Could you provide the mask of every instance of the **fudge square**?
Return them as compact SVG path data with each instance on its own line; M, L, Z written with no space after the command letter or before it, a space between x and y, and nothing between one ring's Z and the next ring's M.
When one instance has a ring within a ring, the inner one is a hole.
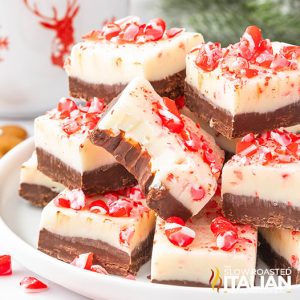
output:
M31 204L38 207L43 207L58 195L62 191L66 188L61 184L52 180L52 179L40 172L37 168L37 162L36 153L34 152L31 157L27 161L22 164L20 174L20 182L19 195L25 199Z
M113 102L91 135L91 142L104 148L109 152L134 175L147 197L147 205L164 219L174 215L186 219L198 213L214 194L217 187L217 182L224 159L224 153L215 143L212 137L205 132L191 120L179 113L174 102L168 98L161 98L145 78L136 78L125 88L118 100Z
M257 241L257 230L248 225L234 225L223 217L218 202L219 197L215 197L210 201L200 213L189 220L185 223L176 217L170 218L165 221L158 217L155 231L151 265L151 281L157 283L192 286L200 286L205 287L210 286L212 277L218 272L223 281L218 281L215 285L220 287L224 285L224 274L228 275L247 274L247 280L251 286L254 284L254 276L252 276L256 263ZM228 281L228 287L233 282ZM237 278L237 284L240 278Z
M282 129L279 129L256 135L249 134L243 138L241 142L237 144L237 154L230 159L224 166L222 173L222 185L223 207L225 216L232 221L239 223L251 224L263 227L280 227L300 230L300 208L299 204L300 194L299 184L300 180L300 135L291 133Z
M202 35L197 33L185 32L183 28L170 28L167 31L165 21L159 18L151 20L146 24L140 22L139 17L129 17L107 24L100 30L95 30L83 37L83 41L73 46L70 57L66 60L65 69L69 78L69 89L72 96L88 100L93 97L103 97L108 102L118 95L132 79L138 76L144 77L150 81L155 89L160 95L169 97L174 99L183 94L184 90L185 68L185 56L192 48L203 42Z
M185 90L186 104L190 110L199 114L200 118L223 135L230 139L244 136L250 132L257 133L282 127L292 126L300 123L300 71L299 67L300 51L300 46L295 46L263 39L261 30L255 26L249 26L239 42L222 49L220 43L207 43L195 49L186 57L186 79Z
M155 214L144 205L145 199L138 186L125 190L102 195L96 195L92 197L86 196L80 189L70 190L65 190L60 194L43 209L41 219L38 249L49 255L66 262L72 262L78 255L89 252L93 253L94 259L94 264L100 265L105 268L108 273L125 276L129 274L135 274L143 264L149 260L151 255L152 246L155 223Z
M80 188L85 192L89 194L106 192L120 189L124 187L134 185L136 182L133 176L121 165L116 161L114 157L101 147L97 147L90 142L89 135L92 130L100 119L104 108L104 104L102 99L95 98L85 105L76 104L72 99L62 98L59 102L57 108L52 110L46 114L35 119L35 142L38 164L38 170L55 181L58 182L71 189Z
M300 265L299 261L300 253L300 231L296 231L288 229L266 228L259 228L259 241L260 245L258 249L258 254L266 263L270 268L291 269L291 284L300 284Z

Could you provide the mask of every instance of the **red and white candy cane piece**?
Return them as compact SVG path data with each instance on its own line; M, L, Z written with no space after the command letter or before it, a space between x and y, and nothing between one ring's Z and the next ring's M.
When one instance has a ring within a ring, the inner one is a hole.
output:
M48 286L41 281L34 277L24 277L20 283L21 288L26 292L29 293L36 293L44 291L48 289Z

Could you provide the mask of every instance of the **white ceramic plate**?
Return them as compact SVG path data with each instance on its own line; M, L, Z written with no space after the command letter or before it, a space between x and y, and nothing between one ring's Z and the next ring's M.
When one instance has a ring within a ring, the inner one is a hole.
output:
M139 273L136 281L126 279L114 276L107 276L76 268L70 265L57 260L35 249L37 241L39 225L40 210L29 205L18 196L19 174L20 165L29 158L34 148L33 139L29 139L18 146L0 160L0 233L14 258L24 265L28 269L38 274L75 292L94 299L125 300L123 299L138 300L145 299L158 300L162 299L183 300L222 299L242 299L244 300L256 298L261 299L299 299L300 293L300 286L294 286L288 291L285 289L264 289L258 288L246 289L242 289L237 292L223 292L222 290L218 293L209 288L196 288L154 284L150 283L146 276L150 274L150 263L146 264Z

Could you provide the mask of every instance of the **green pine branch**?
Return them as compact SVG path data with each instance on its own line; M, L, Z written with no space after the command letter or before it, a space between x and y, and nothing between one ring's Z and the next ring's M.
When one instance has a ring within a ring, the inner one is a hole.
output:
M224 45L237 42L241 36L246 27L254 24L262 28L264 37L293 44L300 44L300 0L208 0L162 0L161 9L163 14L171 26L182 26L203 33L206 41L220 41Z

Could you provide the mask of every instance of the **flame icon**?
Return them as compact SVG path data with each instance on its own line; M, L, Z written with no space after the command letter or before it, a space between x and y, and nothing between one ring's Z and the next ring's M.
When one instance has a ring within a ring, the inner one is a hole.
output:
M215 273L213 269L211 269L211 276L209 280L209 284L210 284L213 290L217 287L217 291L218 293L220 288L221 288L223 281L220 275L220 271L218 267L215 267ZM217 286L216 285L217 283L218 282L219 282Z

